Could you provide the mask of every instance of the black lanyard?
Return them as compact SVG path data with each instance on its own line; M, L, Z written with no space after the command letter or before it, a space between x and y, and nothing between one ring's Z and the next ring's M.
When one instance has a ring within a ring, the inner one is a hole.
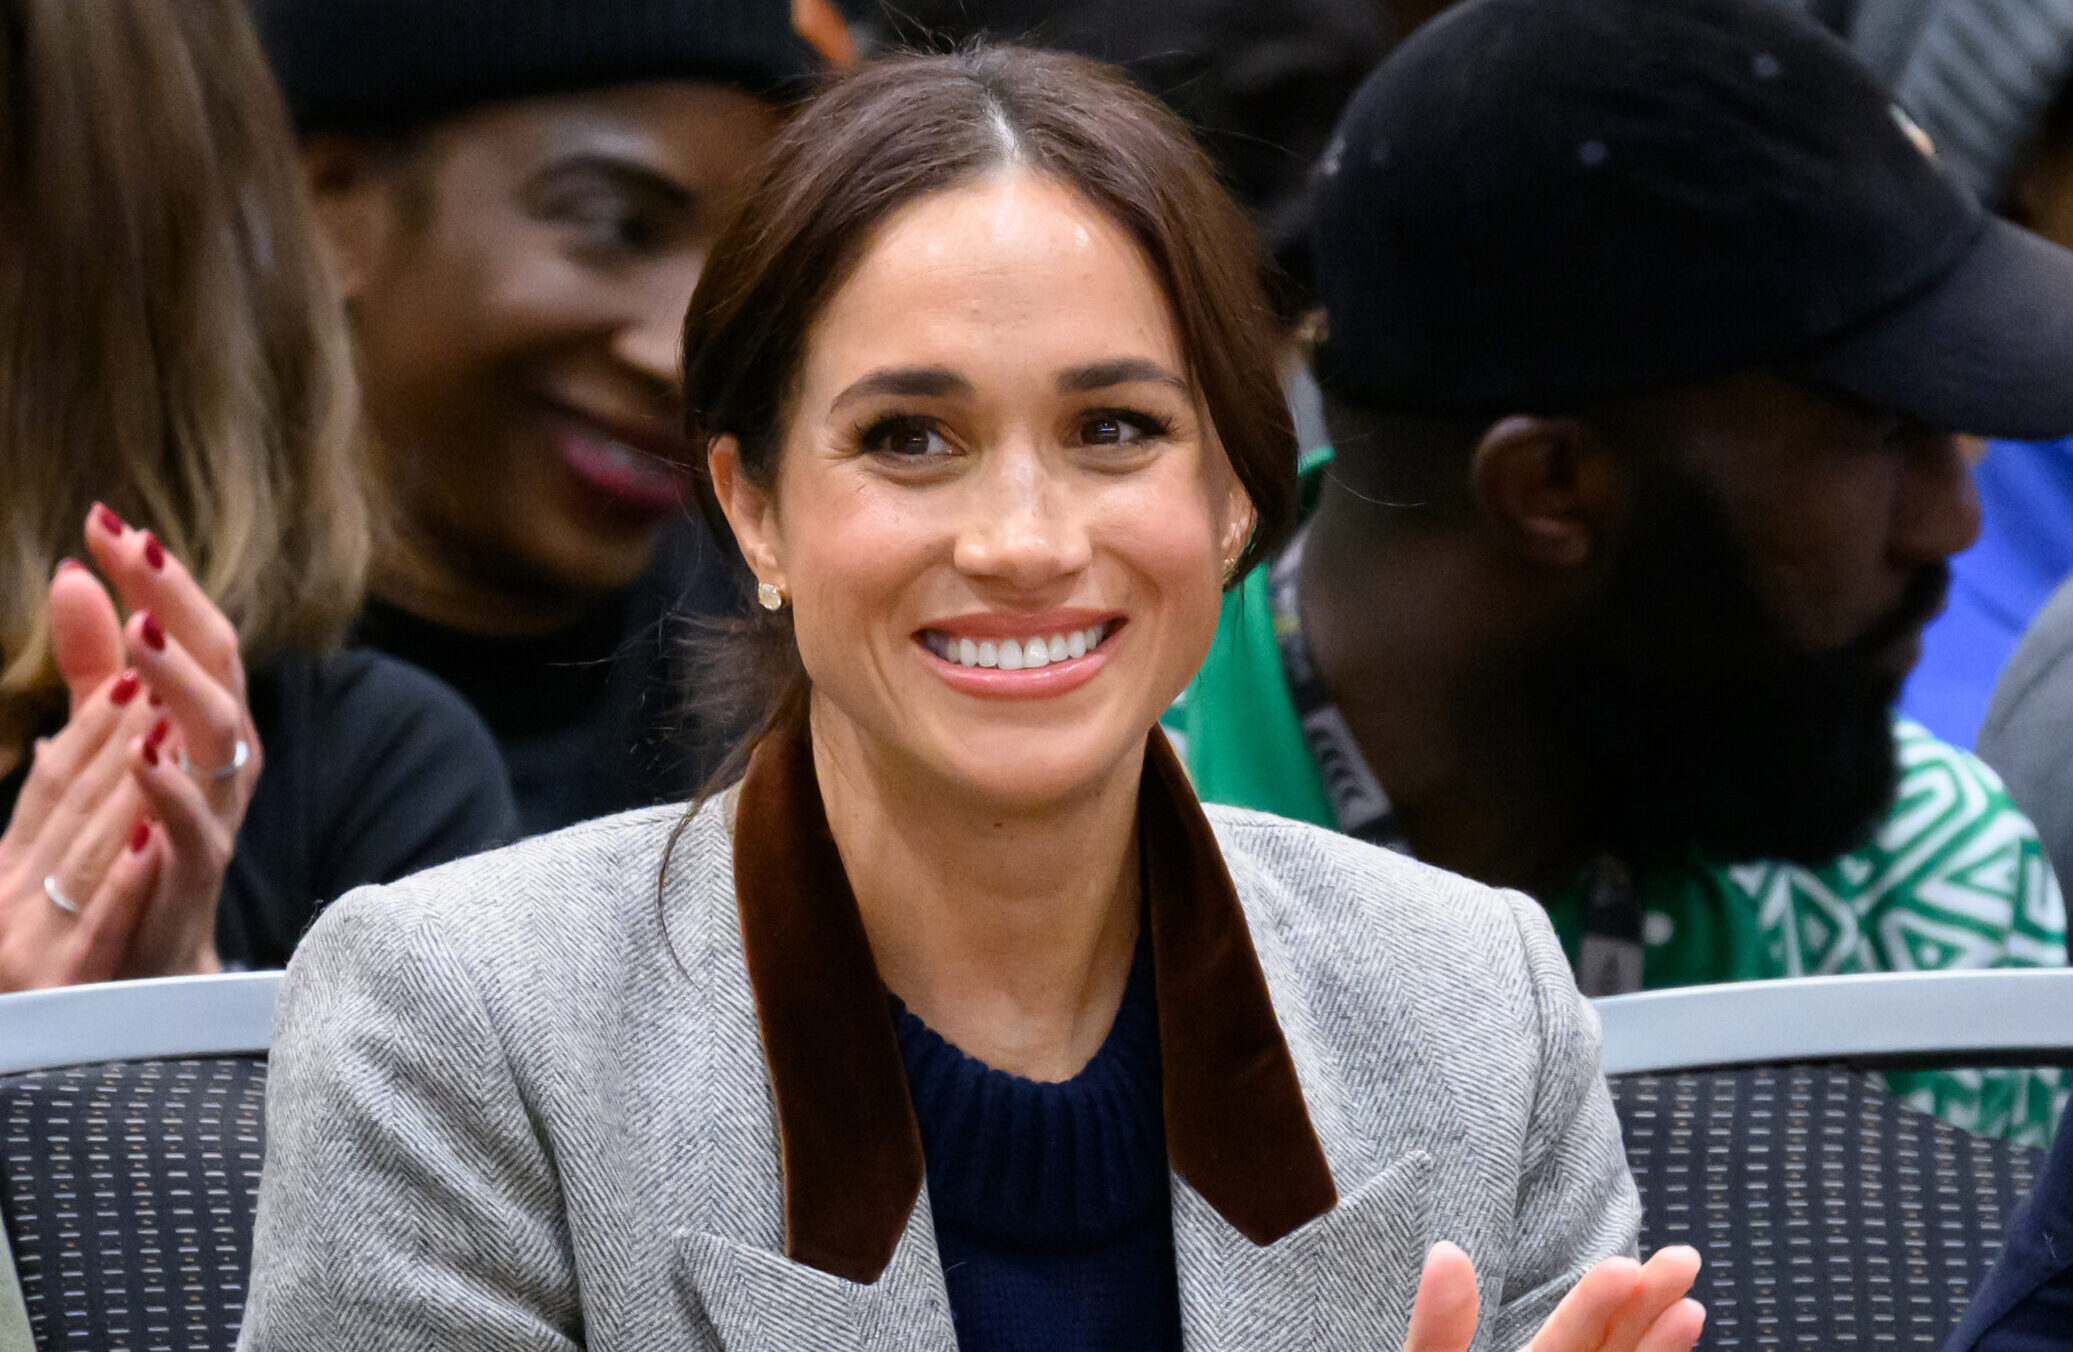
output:
M1300 533L1272 567L1268 582L1278 652L1305 741L1343 834L1408 855L1412 853L1387 795L1318 674L1301 622L1297 588L1305 537ZM1586 995L1597 996L1640 990L1643 973L1642 916L1630 874L1618 860L1608 855L1593 860L1584 874L1584 923L1577 963L1578 984Z
M1275 563L1269 576L1274 631L1281 661L1308 750L1318 769L1341 833L1408 855L1410 851L1390 802L1318 674L1301 624L1296 592L1305 537L1300 534Z

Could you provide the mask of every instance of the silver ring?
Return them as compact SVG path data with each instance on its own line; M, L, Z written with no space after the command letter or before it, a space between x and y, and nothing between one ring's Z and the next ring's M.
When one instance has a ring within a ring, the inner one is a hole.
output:
M183 747L178 754L177 763L183 772L199 780L210 783L222 783L232 779L249 763L250 749L245 740L237 739L230 764L214 769L204 769L193 764Z
M81 905L67 896L59 888L55 874L44 877L43 888L49 901L60 910L72 915L81 914Z

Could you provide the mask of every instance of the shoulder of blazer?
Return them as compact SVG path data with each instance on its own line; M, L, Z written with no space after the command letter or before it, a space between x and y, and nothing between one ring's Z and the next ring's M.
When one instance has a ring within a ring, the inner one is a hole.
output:
M578 880L598 886L589 899L618 896L626 891L625 884L646 881L651 897L667 848L672 865L695 871L727 860L731 824L731 791L701 804L696 815L687 820L685 804L670 804L638 809L574 825L440 865L384 886L383 890L410 895L448 911L497 910L551 901L559 906L569 905L568 883Z
M1420 944L1431 958L1451 951L1463 962L1474 960L1517 968L1523 961L1521 934L1549 928L1544 908L1519 892L1499 889L1318 826L1247 809L1211 806L1205 808L1255 929L1262 925L1317 927L1357 946L1360 940Z
M543 967L553 966L557 982L573 990L618 983L627 951L654 952L667 964L671 944L686 930L702 932L732 894L730 834L726 803L716 798L687 820L683 804L641 809L577 825L445 864L385 885L358 888L324 910L303 943L346 923L424 930L454 960L473 971L488 995L507 981L535 988Z

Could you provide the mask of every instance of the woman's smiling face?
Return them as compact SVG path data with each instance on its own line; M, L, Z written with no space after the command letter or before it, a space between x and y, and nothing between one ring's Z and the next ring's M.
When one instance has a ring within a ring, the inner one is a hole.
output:
M820 738L853 745L876 764L1010 810L1060 801L1134 768L1149 728L1199 667L1216 629L1224 565L1241 553L1253 512L1208 422L1160 282L1135 241L1088 200L1046 179L1009 171L908 204L875 231L857 266L814 323L793 391L773 491L765 494L743 480L730 441L715 446L715 486L753 569L788 592Z

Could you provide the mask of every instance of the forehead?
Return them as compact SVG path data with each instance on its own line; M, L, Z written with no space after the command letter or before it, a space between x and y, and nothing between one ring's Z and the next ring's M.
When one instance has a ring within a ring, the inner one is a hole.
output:
M1151 358L1178 372L1186 369L1168 298L1142 249L1120 225L1084 196L1043 177L1012 171L924 197L900 209L874 231L859 261L816 323L807 358L808 382L833 367L917 363L959 368L1024 366L1044 369L1123 356Z
M780 117L772 108L742 90L698 81L668 80L565 94L545 95L490 104L445 120L434 133L450 157L516 173L542 160L578 154L653 163L689 177L737 175L747 167L746 154L773 134Z

